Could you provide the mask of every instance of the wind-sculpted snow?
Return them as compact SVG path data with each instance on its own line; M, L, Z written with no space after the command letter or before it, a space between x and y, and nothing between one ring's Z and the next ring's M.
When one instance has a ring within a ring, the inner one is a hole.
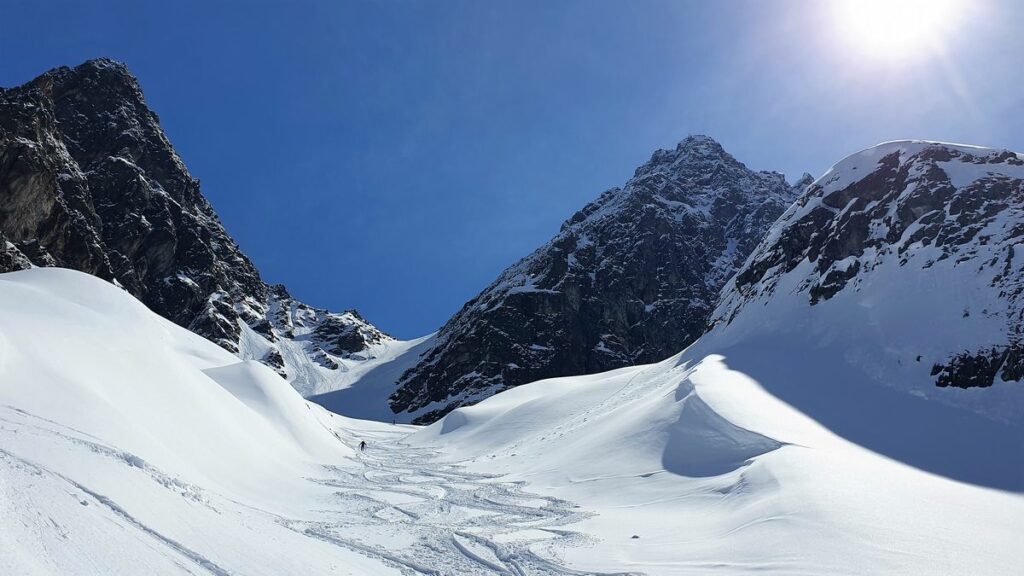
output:
M864 383L859 371L832 374L835 358L826 350L809 357L791 336L729 344L729 326L717 329L682 354L659 364L525 385L457 410L428 429L351 420L310 404L266 366L245 361L153 314L126 292L93 277L64 269L33 269L0 276L0 574L423 574L448 575L984 573L1015 574L1024 559L1018 543L1024 519L1024 481L1020 429L935 402Z
M836 344L845 348L834 369L838 374L853 367L881 384L958 406L966 406L992 417L1024 426L1024 348L1021 344L1024 282L1024 158L1013 152L930 142L908 141L883 144L846 158L818 179L782 218L727 287L713 318L734 341L773 333L802 334L809 351Z
M1021 431L943 405L889 391L908 401L885 405L893 399L869 390L859 396L844 385L817 386L827 376L830 357L819 363L784 344L761 352L761 342L729 348L725 357L712 353L717 341L704 338L684 353L661 363L582 377L561 378L524 385L454 411L408 440L415 446L440 450L446 460L479 472L502 473L548 495L572 500L596 515L584 519L577 528L600 539L599 548L566 551L566 559L585 572L613 566L658 575L729 574L1015 574L1024 559L1024 553L1014 544L1024 526L1024 496L967 484L963 480L1024 492ZM951 460L935 470L948 478L914 468L928 458L929 435L935 452ZM880 429L873 449L885 449L898 459L883 457L843 438L866 439ZM841 429L838 435L807 416L812 413Z
M582 574L560 559L565 550L591 548L599 541L573 527L591 514L563 499L531 494L524 484L438 462L433 450L408 447L402 440L416 429L345 419L308 402L270 369L256 362L241 362L228 352L152 313L125 291L89 275L63 269L34 269L0 275L0 574L211 574L215 575L346 574L461 574ZM366 453L353 449L361 440L370 442ZM614 567L596 573L626 573Z
M471 404L499 391L541 378L598 372L632 364L658 361L679 351L703 333L721 287L808 182L809 176L791 187L779 173L751 171L707 136L690 136L672 150L658 150L622 189L609 190L564 223L557 237L510 268L445 324L420 363L403 376L391 401L393 410L430 422L459 405Z

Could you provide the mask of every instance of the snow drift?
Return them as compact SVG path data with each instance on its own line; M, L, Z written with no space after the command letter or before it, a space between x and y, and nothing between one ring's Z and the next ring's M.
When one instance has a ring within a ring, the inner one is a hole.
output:
M328 424L332 415L306 402L269 368L254 362L243 362L219 347L159 317L121 289L88 275L61 269L34 269L0 275L0 573L9 574L214 573L287 573L291 571L331 571L341 560L355 573L388 573L392 570L356 553L336 548L292 530L280 518L301 516L330 493L305 478L322 475L323 463L345 465L354 452Z
M62 269L34 269L0 276L0 574L24 575L193 574L229 575L344 574L355 576L406 574L578 574L560 559L561 549L593 546L597 541L572 526L586 515L568 501L527 493L524 486L437 462L433 451L414 449L397 443L415 429L343 418L302 399L277 373L257 362L240 360L219 347L153 314L126 292L97 278ZM352 450L363 440L370 444L366 452Z
M577 528L600 539L599 547L565 551L566 561L585 571L624 570L653 574L864 574L869 573L944 574L969 573L1014 574L1024 562L1017 540L1024 525L1024 498L1020 494L972 485L918 469L850 442L775 396L760 381L774 368L808 360L777 355L771 364L748 372L735 370L730 358L741 359L757 351L736 347L728 357L708 353L700 343L684 353L659 364L625 369L598 375L541 381L504 392L471 407L462 407L407 440L413 445L441 450L447 459L479 472L502 473L536 491L578 503L592 515ZM1021 470L1020 435L991 447L976 447L1010 476ZM875 426L875 415L858 402L845 406L864 430ZM813 383L814 365L786 372L805 386ZM905 432L911 432L921 416L909 411ZM921 411L943 404L900 406ZM841 395L830 401L845 403L850 399Z

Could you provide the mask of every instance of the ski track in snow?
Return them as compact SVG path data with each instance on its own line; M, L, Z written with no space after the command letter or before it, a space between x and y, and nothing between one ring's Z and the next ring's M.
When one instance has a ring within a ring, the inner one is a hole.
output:
M378 559L409 574L449 575L454 574L495 574L515 576L596 574L573 570L550 558L558 548L584 546L593 543L591 537L561 528L584 519L589 515L570 502L523 492L523 483L502 481L500 476L471 473L457 466L436 463L434 451L410 447L402 443L405 433L376 433L366 452L358 455L365 468L359 475L331 468L328 476L312 480L337 489L335 495L343 509L351 511L345 518L333 521L288 523L289 528ZM358 534L381 530L415 534L417 541L411 546L397 551L360 541ZM517 533L549 533L550 539L516 538ZM605 573L621 576L634 573Z
M437 463L436 452L403 444L407 431L361 433L370 446L357 457L361 466L354 470L331 466L322 467L323 475L307 480L334 489L333 499L306 519L289 518L258 509L175 478L137 457L90 435L11 406L0 406L0 465L13 474L17 469L66 487L70 491L108 511L114 521L133 528L153 542L184 571L227 576L241 572L214 562L193 547L156 527L150 526L116 501L76 479L15 452L18 443L1 441L20 434L28 434L91 453L106 463L133 467L183 498L218 513L218 509L243 508L301 535L352 551L411 575L548 575L552 576L598 574L573 570L558 561L558 550L594 544L592 538L565 527L590 516L568 501L524 492L522 482L503 481L500 476L472 473L457 466ZM636 573L607 573L622 576Z

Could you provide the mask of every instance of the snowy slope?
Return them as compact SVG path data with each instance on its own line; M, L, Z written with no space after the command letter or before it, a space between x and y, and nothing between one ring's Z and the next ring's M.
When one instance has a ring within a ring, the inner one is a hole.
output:
M344 574L361 576L398 574L481 575L510 573L572 575L554 549L594 546L597 541L572 526L583 516L571 502L527 493L524 486L438 462L432 450L412 449L400 443L414 428L353 420L332 414L305 400L273 371L258 362L242 362L222 348L155 315L127 293L102 280L78 272L50 268L0 274L0 575L214 574L277 575ZM362 440L371 444L365 453L351 449ZM533 551L539 539L552 551ZM533 525L541 535L522 528Z
M216 573L278 574L304 570L328 572L343 564L350 574L389 573L387 568L358 554L331 546L290 529L280 517L303 517L317 501L327 505L330 491L304 479L318 475L322 462L345 463L354 452L321 422L331 417L307 403L271 370L257 363L243 362L215 345L159 317L118 288L85 274L57 269L34 269L0 276L0 574Z
M418 363L422 355L434 345L436 335L432 334L427 336L408 341L392 340L367 348L371 356L364 360L343 364L345 371L331 373L322 385L318 387L319 392L306 398L332 412L350 417L384 422L393 421L409 424L417 414L392 412L388 400L395 391L402 375Z
M482 472L506 474L504 481L523 481L532 490L578 503L587 519L572 527L599 539L598 546L562 551L563 559L581 571L625 571L653 574L1017 574L1024 561L1019 539L1024 526L1024 495L960 482L877 454L841 437L774 395L775 369L807 386L828 370L792 352L770 351L764 365L755 362L762 354L756 346L731 348L727 358L707 352L715 343L701 341L682 354L656 365L626 368L604 374L542 381L498 394L472 407L461 407L408 440L414 446L443 451L446 460ZM970 424L935 438L940 445L959 434L984 444L974 462L987 466L988 479L1024 488L1021 430L967 415L960 421L944 405L923 401L903 406L906 434L922 423ZM846 396L829 397L830 387L816 403L845 411L866 431L876 425L878 395L869 394L859 403ZM947 458L963 458L954 445ZM889 441L898 449L904 441L897 437Z
M261 320L250 325L239 319L238 355L244 359L257 360L274 368L304 396L312 396L350 387L365 374L403 354L419 341L399 341L382 332L364 319L354 310L337 313L307 305L293 298L282 285L270 286L264 315L254 315Z

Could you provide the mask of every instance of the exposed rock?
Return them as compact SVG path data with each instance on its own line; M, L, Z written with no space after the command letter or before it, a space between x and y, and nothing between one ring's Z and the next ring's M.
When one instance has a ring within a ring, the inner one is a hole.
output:
M0 273L31 268L32 264L28 257L20 250L6 239L2 232L0 232Z

